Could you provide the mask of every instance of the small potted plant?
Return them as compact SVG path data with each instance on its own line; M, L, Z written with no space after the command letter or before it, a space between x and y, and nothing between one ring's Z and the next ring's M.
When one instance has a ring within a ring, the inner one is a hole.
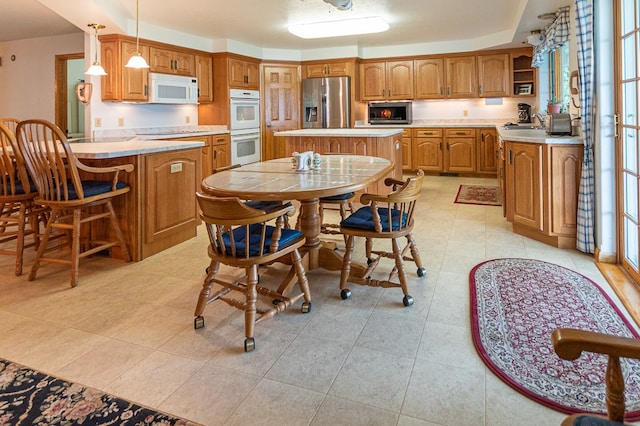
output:
M555 98L553 98L548 100L547 106L547 110L548 114L551 114L560 113L562 106L562 105L561 101Z

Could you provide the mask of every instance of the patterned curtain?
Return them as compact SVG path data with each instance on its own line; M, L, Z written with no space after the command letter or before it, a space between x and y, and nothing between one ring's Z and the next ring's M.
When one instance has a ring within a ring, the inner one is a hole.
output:
M532 62L532 67L539 67L543 62L546 54L559 48L569 40L570 28L570 8L568 5L557 10L553 21L546 27L542 31L543 41L536 46L534 46Z
M593 15L594 11L593 0L575 0L578 53L579 91L581 110L581 120L584 149L581 180L579 189L577 223L577 249L586 253L595 253L594 235L595 181L595 174L593 158L593 135L592 131L595 120L594 108L595 90L594 80L595 74L593 60L594 52Z

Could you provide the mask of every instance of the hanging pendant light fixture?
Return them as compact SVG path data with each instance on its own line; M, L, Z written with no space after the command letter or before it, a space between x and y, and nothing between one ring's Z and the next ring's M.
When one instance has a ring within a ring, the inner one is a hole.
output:
M94 49L95 59L93 63L87 70L84 74L90 75L94 75L98 76L107 75L104 69L100 64L98 60L98 30L106 28L104 25L96 24L88 24L88 26L94 29L95 33L95 44Z
M136 0L136 54L130 58L128 62L124 67L133 68L149 68L148 64L144 58L140 53L139 46L139 0Z

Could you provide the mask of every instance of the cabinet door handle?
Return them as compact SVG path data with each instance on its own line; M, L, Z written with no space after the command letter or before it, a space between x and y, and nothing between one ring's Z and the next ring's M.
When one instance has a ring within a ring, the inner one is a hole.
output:
M508 151L508 164L510 164L511 165L513 160L512 155L512 151L510 148Z
M447 94L450 95L451 93L451 88L449 85L447 89Z
M213 152L213 159L216 160L217 156L217 152L215 149Z
M483 94L483 87L481 84L479 88L479 93L482 94Z
M386 96L385 95L385 91L386 90L382 89L382 97Z
M481 141L483 141L484 143L485 135L483 132L481 135Z
M456 132L455 134L459 136L464 136L465 134L465 132Z
M224 137L220 137L216 139L216 142L223 142L225 140Z
M148 85L145 85L144 88L144 96L148 96Z
M439 144L440 151L442 151L443 147L443 143L441 141Z
M440 94L444 96L444 87L441 87L440 90Z
M389 88L388 93L388 97L392 96L391 95L391 91Z

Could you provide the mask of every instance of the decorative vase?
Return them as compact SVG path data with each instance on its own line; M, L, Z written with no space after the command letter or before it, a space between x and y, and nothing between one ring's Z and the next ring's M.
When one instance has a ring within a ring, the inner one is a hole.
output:
M560 113L561 105L559 104L548 104L547 106L547 110L549 114L555 114Z

